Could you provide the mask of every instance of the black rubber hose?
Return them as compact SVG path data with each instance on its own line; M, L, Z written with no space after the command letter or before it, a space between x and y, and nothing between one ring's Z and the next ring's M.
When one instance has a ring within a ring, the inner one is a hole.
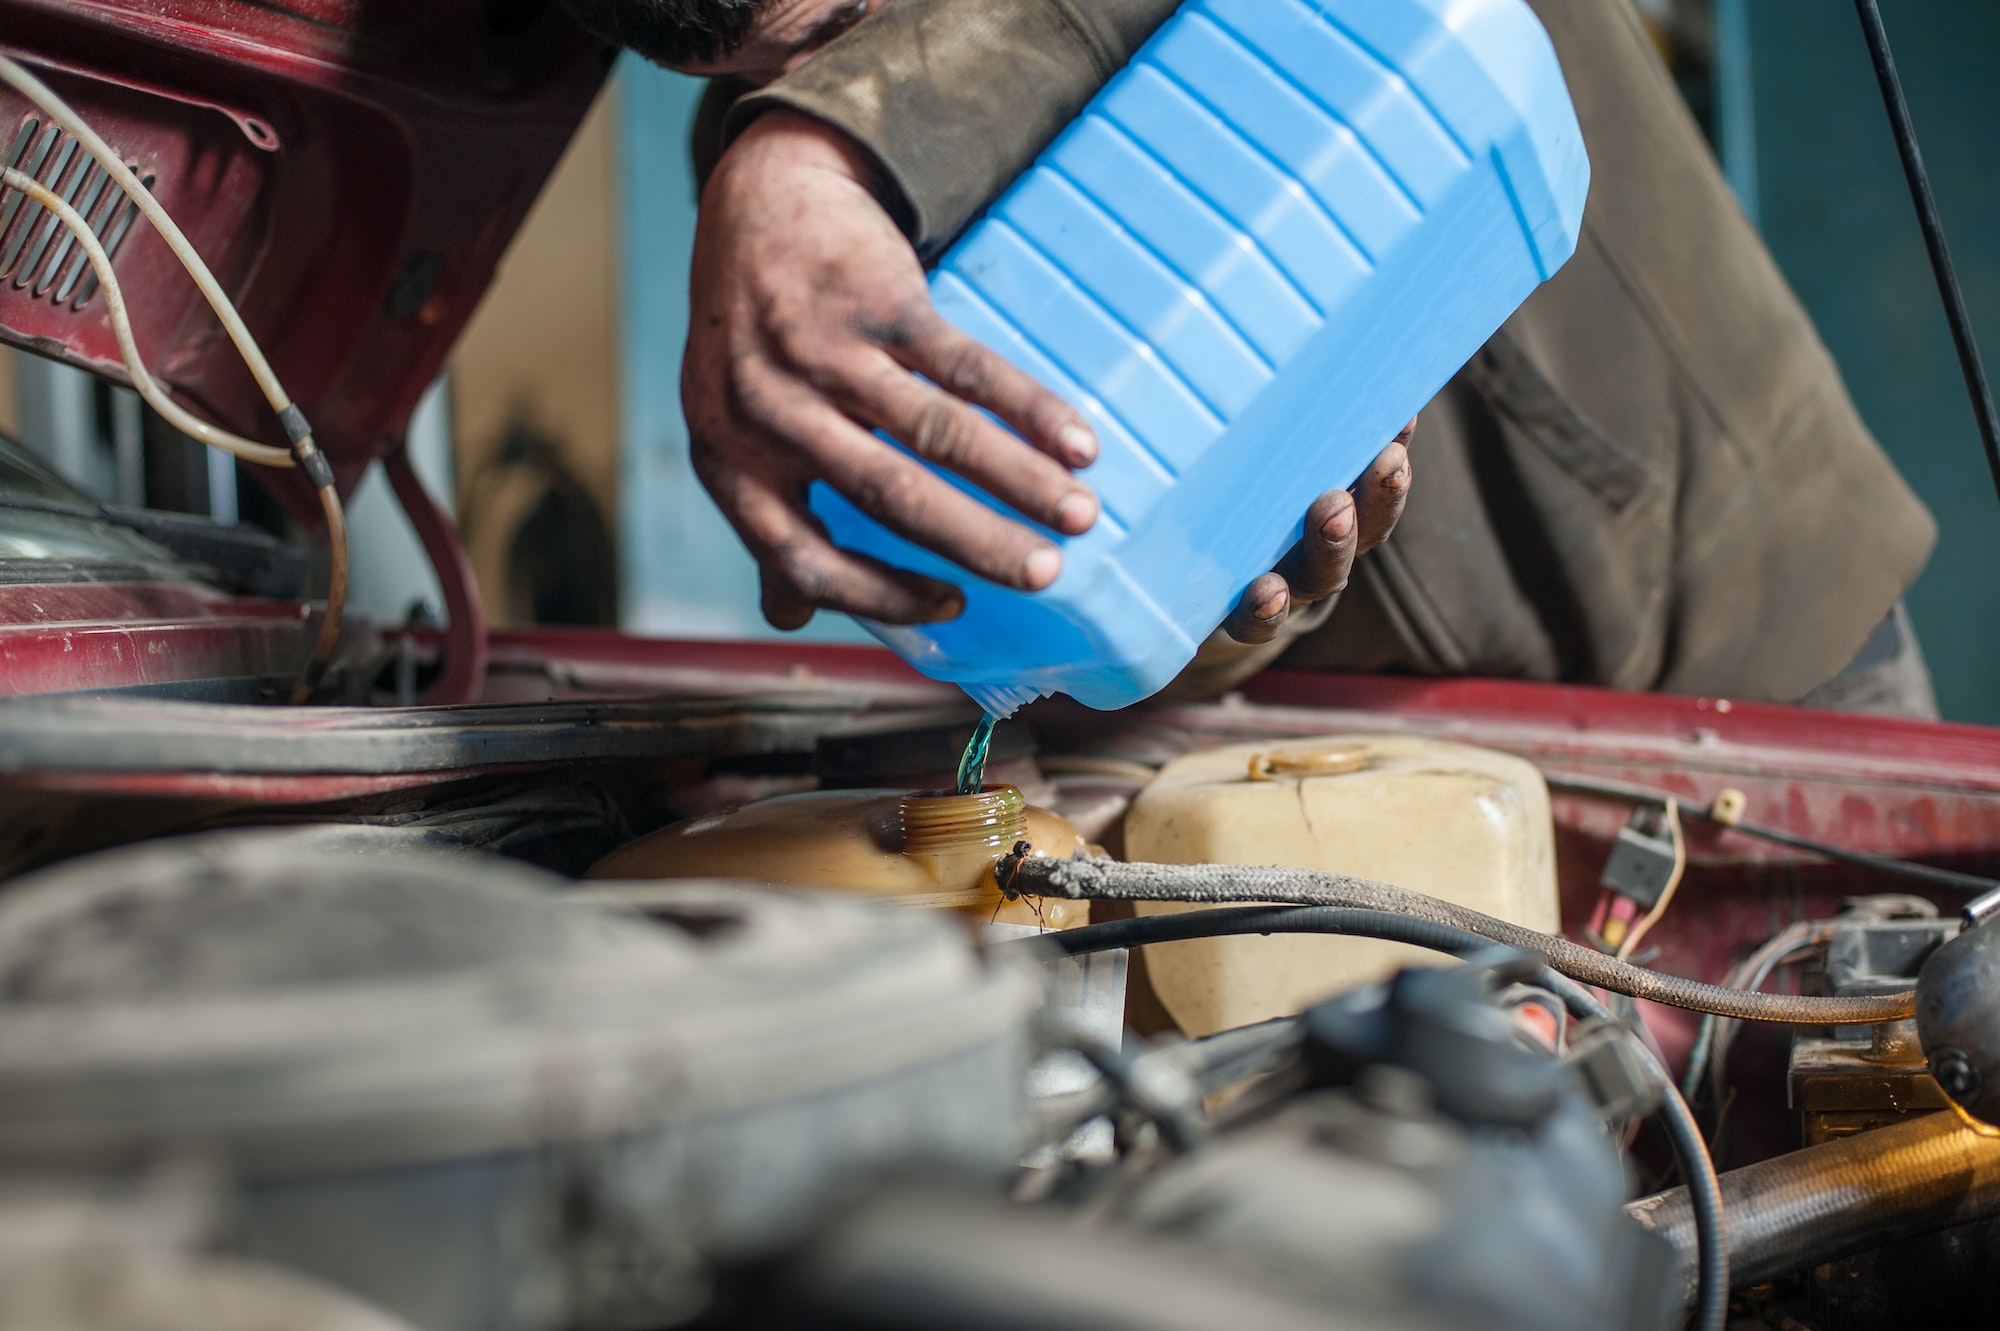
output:
M1743 1287L1832 1261L1893 1241L2000 1215L2000 1136L1987 1135L1947 1110L1839 1139L1723 1174L1722 1200L1728 1215L1728 1251L1735 1282ZM1678 1188L1630 1203L1628 1213L1675 1246L1687 1297L1692 1291L1694 1271L1694 1215L1685 1189Z
M1284 903L1381 911L1469 931L1497 943L1539 956L1549 967L1584 984L1680 1008L1743 1020L1808 1025L1874 1024L1908 1018L1915 1012L1913 992L1867 997L1806 997L1735 990L1647 970L1561 937L1520 926L1459 905L1395 886L1330 872L1268 867L1126 863L1100 858L1055 859L1015 853L999 865L999 881L1006 894L1091 900L1229 904Z
M1002 946L1057 948L1071 955L1199 937L1286 932L1324 933L1383 939L1463 956L1489 951L1493 940L1478 932L1394 912L1348 907L1282 907L1258 906L1113 921L1055 933ZM1662 1089L1661 1119L1686 1179L1691 1250L1697 1279L1695 1331L1722 1331L1725 1325L1730 1277L1721 1187L1703 1136L1689 1106L1667 1070L1641 1041L1632 1041ZM1535 981L1560 997L1573 1015L1584 1020L1612 1020L1611 1014L1586 988L1545 966Z
M1185 1154L1207 1139L1207 1125L1200 1112L1199 1083L1188 1081L1185 1096L1178 1094L1180 1087L1174 1085L1172 1094L1160 1095L1139 1074L1138 1059L1109 1044L1095 1040L1079 1040L1068 1046L1087 1060L1106 1082L1116 1088L1120 1100L1154 1121L1173 1150Z

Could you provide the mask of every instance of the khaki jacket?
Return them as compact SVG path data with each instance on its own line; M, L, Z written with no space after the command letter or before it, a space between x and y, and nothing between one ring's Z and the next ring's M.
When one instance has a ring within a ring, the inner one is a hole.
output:
M1934 524L1859 419L1830 357L1727 185L1626 0L1530 0L1554 39L1584 131L1595 175L1578 251L1424 411L1412 448L1415 481L1408 510L1392 540L1360 561L1351 587L1328 614L1295 614L1284 642L1252 650L1213 640L1181 685L1183 692L1220 689L1284 654L1288 666L1490 675L1791 702L1839 672L1920 571L1934 539ZM785 105L834 123L872 150L891 185L891 206L922 253L934 257L1020 171L1175 7L1171 0L895 0L788 77L725 108L725 90L710 109L712 131L732 132L768 106Z

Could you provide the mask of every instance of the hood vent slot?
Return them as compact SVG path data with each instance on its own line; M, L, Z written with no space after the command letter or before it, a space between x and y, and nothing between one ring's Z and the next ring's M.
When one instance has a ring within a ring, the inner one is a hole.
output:
M0 188L0 282L79 312L90 302L99 285L85 253L61 222L38 203L17 191ZM86 219L114 262L138 211L97 162L66 132L31 115L5 143L5 164L36 179L65 200ZM156 178L149 175L140 177L150 191Z

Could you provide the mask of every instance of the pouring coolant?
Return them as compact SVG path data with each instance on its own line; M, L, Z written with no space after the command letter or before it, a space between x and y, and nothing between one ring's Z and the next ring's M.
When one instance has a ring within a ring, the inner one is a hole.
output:
M1331 487L1347 485L1529 294L1567 260L1577 242L1590 168L1553 46L1523 0L1189 0L939 264L930 285L939 312L1063 395L1096 426L1102 452L1086 477L1101 497L1102 517L1088 534L1064 539L1063 575L1043 593L1019 593L977 579L890 533L822 484L811 503L838 544L963 586L965 611L949 624L866 627L929 676L957 683L996 716L1058 690L1101 710L1133 704L1171 681L1248 585L1298 540L1309 502Z

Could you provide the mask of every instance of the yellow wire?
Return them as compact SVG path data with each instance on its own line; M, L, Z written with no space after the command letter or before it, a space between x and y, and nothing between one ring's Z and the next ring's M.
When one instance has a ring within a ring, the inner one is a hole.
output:
M1674 851L1674 864L1668 880L1653 907L1629 932L1615 954L1617 960L1625 961L1635 952L1639 944L1664 914L1672 902L1685 871L1687 862L1686 846L1677 800L1670 798L1666 800L1665 811Z

